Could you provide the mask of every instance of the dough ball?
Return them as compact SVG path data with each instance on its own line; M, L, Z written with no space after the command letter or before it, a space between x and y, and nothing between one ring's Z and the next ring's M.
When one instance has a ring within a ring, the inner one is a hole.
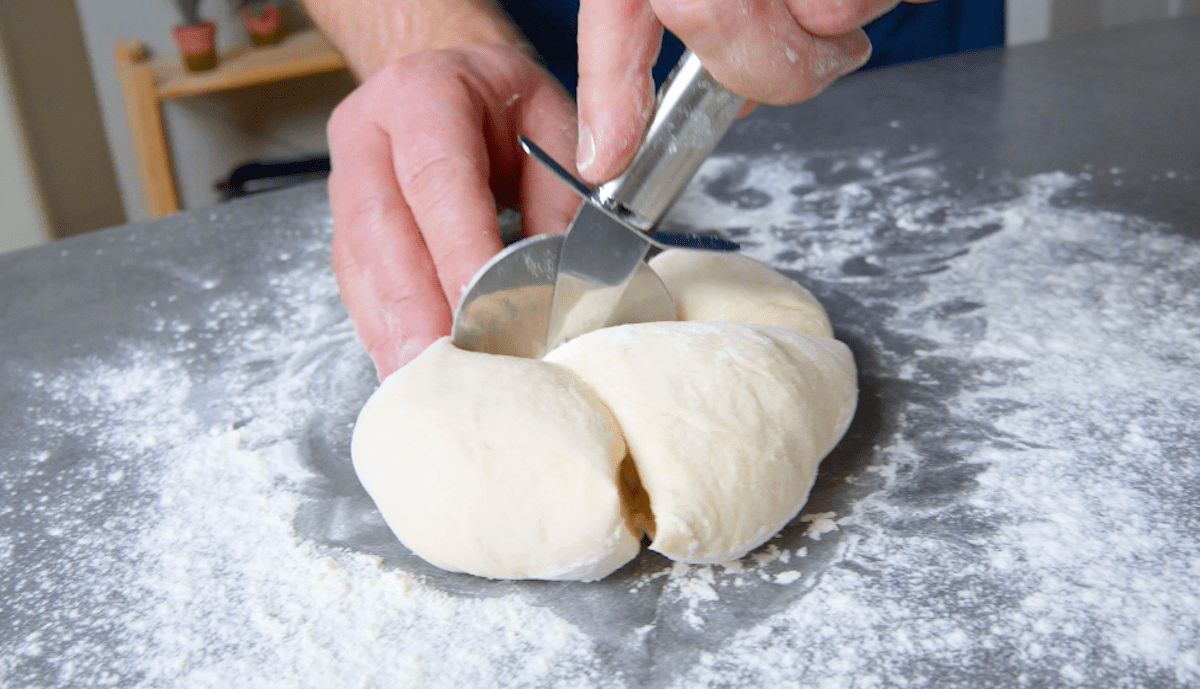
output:
M738 558L766 541L795 516L806 500L820 460L832 449L850 424L857 398L855 367L849 348L836 340L772 326L708 322L671 322L624 325L587 333L549 352L545 360L564 366L589 385L614 414L622 430L652 514L638 517L652 528L652 548L673 559L694 563L724 563Z
M662 252L648 263L662 280L676 303L680 319L687 321L720 321L781 326L823 337L833 337L833 331L823 308L812 294L785 276L756 260L738 253L673 249Z
M414 553L440 568L492 578L600 579L632 559L639 551L641 532L633 533L622 512L620 468L627 451L612 415L588 388L562 368L536 360L460 351L444 337L387 379L363 407L354 432L351 451L355 470L393 532Z

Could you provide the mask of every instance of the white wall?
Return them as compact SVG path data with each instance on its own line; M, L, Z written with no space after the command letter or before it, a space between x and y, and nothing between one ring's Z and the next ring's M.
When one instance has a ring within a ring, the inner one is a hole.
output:
M274 157L291 157L327 151L323 127L334 106L354 87L348 74L342 73L303 78L287 82L167 102L162 110L181 204L185 209L205 206L218 200L213 183L224 178L239 163ZM142 187L113 56L113 45L122 41L137 41L147 46L153 54L174 58L178 55L169 33L177 20L173 0L76 0L103 116L105 130L113 156L124 206L130 220L146 217ZM207 0L201 4L201 15L217 24L218 41L222 49L249 42L244 29L228 1Z
M32 170L32 163L23 133L23 129L14 100L7 62L2 43L0 43L0 210L0 253L33 246L45 242L49 237L44 208Z
M1007 0L1005 9L1006 31L1006 45L1016 45L1049 39L1051 28L1051 0Z
M324 124L335 104L354 87L347 74L319 76L221 94L171 101L163 107L181 205L194 208L212 203L218 197L211 186L241 162L275 156L292 156L325 151ZM144 199L112 52L116 41L140 40L158 55L176 56L169 32L176 19L173 0L75 0L104 120L105 133L111 149L126 215L132 220L146 217ZM1178 16L1200 12L1200 0L1007 0L1008 44L1012 45L1155 17ZM223 48L248 41L243 28L226 0L204 0L202 14L218 23L218 39Z
M1200 14L1200 0L1006 0L1006 41L1008 45L1017 45L1050 38L1170 18Z

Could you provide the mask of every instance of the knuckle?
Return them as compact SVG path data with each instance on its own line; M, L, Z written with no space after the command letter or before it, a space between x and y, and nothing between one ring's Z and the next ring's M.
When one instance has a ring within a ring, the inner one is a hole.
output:
M414 152L417 162L406 170L399 181L405 196L414 208L426 211L444 206L450 196L456 192L461 185L462 180L469 178L474 167L467 161L453 157L443 150L422 155Z
M362 121L380 113L410 107L418 98L427 101L438 97L448 76L463 68L464 58L453 51L445 50L422 50L399 58L385 64L335 107L327 124L327 133L333 134L353 130L361 125Z
M651 6L656 16L669 28L675 33L689 35L701 32L711 25L714 14L714 6L712 0L651 0Z
M383 92L395 89L402 89L420 75L424 66L429 62L429 54L423 51L406 55L383 66L370 81L371 86Z
M478 265L472 265L473 257L477 250L476 244L460 233L452 233L449 237L443 238L438 244L432 258L439 269L439 273L444 278L453 281L454 277L460 273L467 275L473 275ZM452 282L445 285L447 290L452 289Z
M326 124L326 135L330 142L331 147L336 147L341 140L343 133L351 131L361 119L360 94L356 91L340 102L333 110Z
M390 227L393 223L391 204L379 194L358 194L340 204L340 218L343 222L336 223L336 231L349 232L351 237L362 234L364 230Z
M450 180L454 174L457 167L448 155L442 151L421 156L415 164L407 169L400 181L401 187L414 196L419 196L431 192L437 194L443 193L449 185Z
M430 308L429 296L410 279L394 281L388 281L388 285L378 296L380 307L385 314L395 315L422 312Z
M467 57L461 50L445 49L426 49L407 54L385 65L371 81L380 83L375 87L387 94L394 94L397 90L403 92L410 88L417 89L426 88L431 77L436 78L463 70L467 65Z
M876 6L882 3L867 0L826 0L822 2L809 4L806 13L807 17L803 24L805 28L817 35L826 36L840 35L853 31L878 13Z

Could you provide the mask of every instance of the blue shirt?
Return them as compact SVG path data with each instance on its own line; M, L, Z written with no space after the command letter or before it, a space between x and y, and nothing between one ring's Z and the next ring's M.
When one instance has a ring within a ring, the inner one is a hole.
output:
M864 28L873 45L873 53L867 68L1004 44L1004 0L938 0L930 3L916 4L903 3ZM578 0L501 0L502 5L537 50L547 67L573 95L577 80L577 26ZM664 36L662 51L653 71L656 83L661 84L684 50L682 43L668 31Z

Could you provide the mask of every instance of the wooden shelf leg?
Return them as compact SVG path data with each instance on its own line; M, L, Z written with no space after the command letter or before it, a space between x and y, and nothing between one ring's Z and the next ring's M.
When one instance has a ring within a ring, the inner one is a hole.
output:
M154 85L145 49L136 43L120 43L115 46L115 56L134 144L138 159L147 211L151 219L179 211L179 204L170 165L169 154L163 124L160 104Z

